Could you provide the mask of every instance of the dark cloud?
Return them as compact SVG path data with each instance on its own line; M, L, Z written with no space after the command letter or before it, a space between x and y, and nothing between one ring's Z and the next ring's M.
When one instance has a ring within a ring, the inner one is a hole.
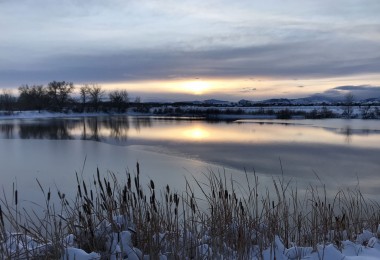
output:
M380 86L362 85L347 85L345 86L339 86L334 88L334 90L339 92L342 94L347 94L345 93L350 92L354 95L355 99L361 100L360 99L376 98L380 98Z
M356 91L380 91L380 87L376 86L366 85L347 85L343 86L339 86L334 88L334 89L339 90Z
M257 90L258 89L254 88L244 87L246 88L242 88L239 92L244 93L248 93L253 92Z
M362 100L372 98L380 98L380 86L362 85L345 85L343 86L338 86L331 89L327 90L322 93L318 93L311 96L311 97L316 98L322 98L334 100L340 100L344 99L344 96L349 92L353 94L355 99L358 100Z
M5 25L0 36L0 87L16 86L23 83L43 83L55 79L71 80L75 82L112 82L144 80L161 80L177 78L243 78L312 79L359 75L380 72L379 0L352 1L343 5L334 1L313 2L298 0L281 4L274 0L264 1L199 1L147 1L98 0L84 1L76 0L58 1L30 0L10 1L0 0L0 23Z
M347 55L351 46L331 46L321 42L312 43L308 42L299 42L290 44L276 44L235 48L221 48L209 50L201 50L187 51L171 49L148 50L144 49L131 50L115 53L84 55L79 54L73 55L52 55L45 59L37 62L28 69L19 70L16 66L0 70L2 81L10 84L15 83L44 82L55 79L63 79L78 82L108 82L168 79L175 75L180 75L185 78L204 77L215 77L226 78L261 76L283 78L307 78L332 77L359 74L380 72L380 55L374 57L375 49L379 50L379 46L374 45L363 48L354 55Z

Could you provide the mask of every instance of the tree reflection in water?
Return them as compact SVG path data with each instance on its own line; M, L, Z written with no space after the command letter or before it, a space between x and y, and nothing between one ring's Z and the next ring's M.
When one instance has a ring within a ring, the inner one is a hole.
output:
M111 117L106 119L104 122L105 129L110 129L110 131L109 136L113 139L120 141L126 141L128 136L128 131L130 127L128 118L126 117L121 117L113 118Z
M87 140L110 143L117 145L126 145L133 142L131 136L139 136L139 138L152 138L152 136L159 136L171 139L173 137L165 134L169 131L181 131L186 128L193 129L198 120L191 119L192 123L188 123L185 118L180 120L173 118L129 117L127 116L104 116L100 117L68 118L32 119L24 119L6 120L0 121L0 139L25 139L76 140ZM301 124L288 123L264 122L255 122L255 124L266 129L265 125L273 125L270 129L276 132L279 127L283 130L288 130L289 134L292 134L292 129L299 128L298 132L304 131L311 135L309 140L314 140L319 137L324 138L325 133L318 133L319 128L324 131L331 132L336 135L341 135L345 139L340 139L336 143L342 142L351 144L364 136L371 136L380 135L380 128L376 126L357 127L345 124L338 126L317 126L314 128L306 128ZM224 122L211 122L202 120L198 121L214 133L210 135L215 136L225 128L230 123ZM245 125L240 126L238 122L234 128L232 123L231 131L238 135L230 135L232 141L238 141L242 138L240 134ZM154 132L156 135L151 135L147 132L142 133L144 128L152 128L156 127ZM284 141L283 135L276 135L280 141ZM262 131L264 140L269 134ZM326 137L337 140L336 136L334 137L329 135ZM213 124L221 124L222 127L214 127ZM273 137L269 137L268 142L272 141ZM317 130L309 132L305 131L311 129ZM253 127L248 130L252 132ZM221 142L226 141L221 138ZM250 134L247 138L251 138ZM240 136L235 140L236 136Z
M132 122L133 122L134 127L137 132L140 132L141 128L151 128L152 126L152 121L150 117L144 117L140 118L136 117L138 118L133 118Z
M353 133L352 134L352 129L348 126L344 128L343 133L344 134L346 138L345 137L345 141L348 145L351 141L351 138L353 137L351 137Z
M101 142L108 142L120 145L126 145L128 138L128 132L131 126L138 131L142 128L152 127L152 123L150 118L131 118L124 116L111 116L107 117L98 117L76 118L54 119L13 120L12 123L0 124L0 138L13 139L17 138L26 139L39 139L62 140L69 140L74 139L85 140L89 140Z
M49 121L41 120L29 121L25 123L21 122L18 126L19 134L19 138L24 139L41 139L62 140L73 139L72 135L70 134L70 130L76 126L69 122L65 122L62 120L53 120L47 120Z
M12 139L14 136L14 125L12 124L8 124L9 123L5 124L0 124L0 131L4 136L5 139Z
M89 118L85 120L84 124L87 124L89 131L89 137L85 140L89 140L100 141L99 132L101 132L99 128L101 127L101 124L98 123L98 118Z

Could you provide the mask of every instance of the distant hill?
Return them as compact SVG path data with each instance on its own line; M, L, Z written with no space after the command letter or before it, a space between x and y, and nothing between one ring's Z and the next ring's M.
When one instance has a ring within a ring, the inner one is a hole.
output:
M269 99L261 101L257 101L256 104L274 105L290 105L292 104L291 100L283 98L276 98L272 99Z
M217 105L228 105L232 102L220 100L214 99L207 99L209 100L204 100L203 102L204 104Z
M298 98L294 99L280 98L267 99L258 101L254 101L242 99L237 102L231 102L223 100L213 99L209 99L202 101L198 101L176 102L177 103L183 103L196 105L200 105L204 104L209 105L226 105L237 104L240 106L263 105L283 106L296 105L332 105L344 102L344 96L336 96L320 94L315 94L308 97ZM355 102L363 104L371 104L380 105L380 96L375 98L371 98L360 100L355 100Z
M342 101L340 100L328 97L321 95L314 95L312 96L303 98L293 99L291 100L292 104L297 105L310 105L314 104L318 105L323 104L333 104L337 102Z
M248 106L254 104L254 102L249 100L241 99L243 100L238 101L238 104L242 106Z

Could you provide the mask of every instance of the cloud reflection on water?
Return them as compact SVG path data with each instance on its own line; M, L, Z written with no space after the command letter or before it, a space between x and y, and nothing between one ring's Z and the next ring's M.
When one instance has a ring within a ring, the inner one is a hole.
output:
M348 122L344 120L320 120L286 121L272 120L227 122L209 122L201 120L186 120L145 117L135 117L115 116L110 117L69 118L63 119L8 120L0 122L0 138L9 139L19 139L78 140L90 140L108 143L116 145L144 144L149 143L153 145L157 142L161 143L174 142L183 143L192 142L234 144L310 143L342 145L347 144L356 147L377 147L380 139L380 122L374 121L353 120Z
M377 181L380 168L378 157L380 153L380 121L311 120L293 121L260 121L240 123L210 122L199 120L179 120L143 117L104 117L26 120L8 120L0 121L0 139L10 139L0 151L4 155L19 161L32 156L32 145L46 147L46 152L39 148L39 152L45 156L60 154L66 160L62 164L72 165L74 160L76 165L80 164L77 157L92 156L95 164L100 163L107 159L112 167L120 168L125 167L125 156L128 146L171 156L165 157L169 164L174 163L178 157L196 159L193 164L200 161L238 170L254 170L266 176L281 175L280 160L282 161L285 177L295 179L299 187L306 187L311 180L316 180L315 171L330 190L335 190L336 186L355 187L359 178L363 193L377 194L380 181ZM33 161L31 165L24 167L32 169L40 167ZM39 142L40 139L54 140L54 145L48 145L47 141ZM76 152L75 158L67 155L73 148ZM57 160L38 157L36 161ZM96 145L79 140L95 141ZM15 162L10 171L17 171ZM30 153L24 148L30 144ZM146 162L146 158L140 157L140 161ZM64 142L59 142L55 140L69 140ZM59 151L66 147L65 152ZM28 142L22 141L28 138ZM97 149L89 148L93 146Z

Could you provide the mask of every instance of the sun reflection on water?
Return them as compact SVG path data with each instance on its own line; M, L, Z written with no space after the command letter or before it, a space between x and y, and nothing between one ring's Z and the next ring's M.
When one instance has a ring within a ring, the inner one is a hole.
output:
M195 128L188 129L184 131L184 136L187 138L185 139L202 140L206 139L210 136L209 132L204 129L199 127L195 127Z
M24 121L0 121L0 139L19 139L80 140L92 140L122 145L152 142L176 142L180 143L193 142L245 145L264 144L276 145L280 143L287 144L309 144L313 143L333 145L342 145L354 147L374 148L378 149L380 137L380 127L378 121L350 121L350 124L343 120L320 121L284 121L246 120L233 123L200 121L196 120L168 120L150 118L104 117L105 118L55 119Z

